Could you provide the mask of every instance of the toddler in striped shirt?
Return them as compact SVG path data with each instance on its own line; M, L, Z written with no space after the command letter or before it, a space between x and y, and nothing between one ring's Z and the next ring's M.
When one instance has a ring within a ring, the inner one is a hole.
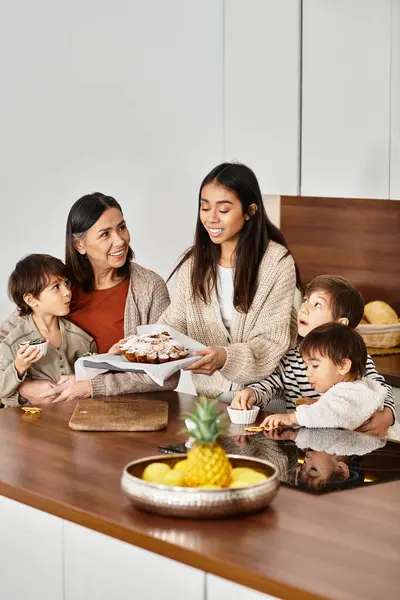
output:
M256 405L267 411L276 413L291 412L296 409L296 401L303 398L307 404L314 402L321 396L310 384L307 377L307 369L297 345L286 353L273 373L264 380L250 385L236 394L231 404L232 408L241 409L248 409ZM355 329L358 325L364 313L364 298L351 282L340 276L323 275L315 278L306 288L303 302L298 315L298 333L300 338L304 338L309 332L321 325L331 322L341 323ZM395 422L395 407L392 390L383 377L377 372L372 358L367 355L365 376L379 383L385 390L384 409L375 413L358 430L384 437L389 427Z

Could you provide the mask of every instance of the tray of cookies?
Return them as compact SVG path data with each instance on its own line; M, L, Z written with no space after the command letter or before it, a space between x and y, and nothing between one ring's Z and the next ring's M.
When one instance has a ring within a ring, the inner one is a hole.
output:
M129 362L144 364L162 364L168 362L184 359L189 356L190 351L166 330L160 333L146 334L130 336L120 347L122 353Z
M119 371L126 372L133 371L147 373L158 385L162 386L165 380L178 371L184 368L199 359L191 353L206 347L202 344L164 324L156 324L152 325L139 326L136 333L123 341L120 345L121 354L101 354L79 358L75 364L75 372L77 380L91 379L97 375L110 371Z

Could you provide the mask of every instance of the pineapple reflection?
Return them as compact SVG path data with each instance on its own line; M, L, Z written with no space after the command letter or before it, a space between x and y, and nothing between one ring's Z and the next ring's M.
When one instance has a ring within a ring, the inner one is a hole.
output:
M294 442L282 435L287 432L282 432L281 439L274 439L267 436L268 432L261 432L252 434L243 433L242 435L230 436L224 436L220 438L220 443L226 452L230 454L256 458L268 461L278 468L280 481L287 482L290 480L298 465L298 453L297 448Z

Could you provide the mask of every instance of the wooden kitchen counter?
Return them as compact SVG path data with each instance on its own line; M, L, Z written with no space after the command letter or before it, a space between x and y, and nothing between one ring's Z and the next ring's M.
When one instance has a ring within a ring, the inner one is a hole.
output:
M202 570L280 598L295 599L320 598L374 600L381 598L387 600L398 597L400 586L400 520L399 515L400 481L316 496L283 487L269 509L257 514L240 518L215 521L189 521L155 516L134 509L120 489L120 478L124 465L132 460L158 453L157 447L183 439L177 432L183 427L178 418L181 411L189 408L195 397L173 392L163 392L156 394L146 394L147 398L163 399L169 401L169 425L167 431L148 433L84 433L70 430L67 425L76 403L58 404L45 408L39 417L25 415L21 409L5 409L0 411L0 495L4 496Z
M400 388L400 354L394 354L390 355L377 355L372 357L374 361L377 371L382 374L390 385Z

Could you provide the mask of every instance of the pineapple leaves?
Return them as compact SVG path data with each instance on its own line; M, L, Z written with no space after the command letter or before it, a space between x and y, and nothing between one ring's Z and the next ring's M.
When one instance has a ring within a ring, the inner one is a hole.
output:
M198 401L195 402L193 412L189 412L183 413L183 418L188 419L193 423L192 428L188 431L191 437L195 439L200 444L205 445L212 444L222 434L224 411L218 412L217 408L218 400L216 399L209 401L207 398L200 396Z

